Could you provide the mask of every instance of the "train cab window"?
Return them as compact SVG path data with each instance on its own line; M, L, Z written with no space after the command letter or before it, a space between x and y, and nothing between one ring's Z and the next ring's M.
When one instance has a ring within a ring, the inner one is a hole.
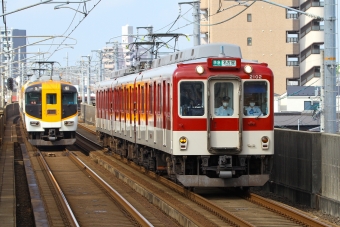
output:
M233 83L229 82L216 82L214 85L214 115L217 116L226 117L234 115L234 88Z
M203 82L196 82L198 81L189 82L185 81L187 82L181 82L179 88L180 86L180 96L179 100L180 108L180 116L203 116L205 111L204 108L204 86Z
M253 116L257 117L264 116L268 115L269 106L268 105L268 83L265 81L250 81L244 83L244 104L243 102L244 107L243 111L245 116Z
M62 104L65 105L73 104L77 104L77 93L63 93L62 96Z
M57 104L57 95L55 94L47 94L46 97L46 104Z
M30 104L34 105L37 104L41 104L41 93L39 92L29 92L27 93L26 94L26 104Z

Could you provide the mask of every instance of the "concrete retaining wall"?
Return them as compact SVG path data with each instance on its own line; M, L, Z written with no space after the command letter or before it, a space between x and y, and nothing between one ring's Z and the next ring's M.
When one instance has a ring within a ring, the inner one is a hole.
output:
M340 178L340 135L289 130L275 129L275 152L272 173L269 181L264 188L274 193L285 197L294 202L312 207L337 217L340 217Z
M330 214L334 216L340 217L340 155L340 135L328 134L322 134L321 140L322 146L322 161L321 165L322 177L322 192L320 198L320 209L324 212Z

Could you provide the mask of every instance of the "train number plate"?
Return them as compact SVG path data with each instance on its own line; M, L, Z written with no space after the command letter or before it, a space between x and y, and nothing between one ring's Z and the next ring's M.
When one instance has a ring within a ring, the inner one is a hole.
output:
M212 66L230 67L236 67L236 60L213 60L212 62Z
M56 110L52 109L48 109L50 110L47 110L47 114L56 114Z

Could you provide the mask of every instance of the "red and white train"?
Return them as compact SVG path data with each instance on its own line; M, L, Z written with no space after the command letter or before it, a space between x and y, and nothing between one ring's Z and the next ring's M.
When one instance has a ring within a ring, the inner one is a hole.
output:
M242 59L241 51L238 45L223 44L209 44L174 53L170 55L153 61L150 69L131 74L126 70L117 71L114 79L101 82L97 85L96 96L96 123L97 133L105 147L151 170L166 174L173 179L187 187L238 187L261 186L268 180L271 167L271 160L274 152L273 109L273 74L266 63L259 63Z

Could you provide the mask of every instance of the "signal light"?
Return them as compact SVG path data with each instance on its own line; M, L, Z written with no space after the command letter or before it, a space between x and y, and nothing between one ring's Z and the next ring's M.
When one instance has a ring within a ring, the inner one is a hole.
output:
M13 77L12 79L11 77L7 79L7 86L9 90L13 90Z

